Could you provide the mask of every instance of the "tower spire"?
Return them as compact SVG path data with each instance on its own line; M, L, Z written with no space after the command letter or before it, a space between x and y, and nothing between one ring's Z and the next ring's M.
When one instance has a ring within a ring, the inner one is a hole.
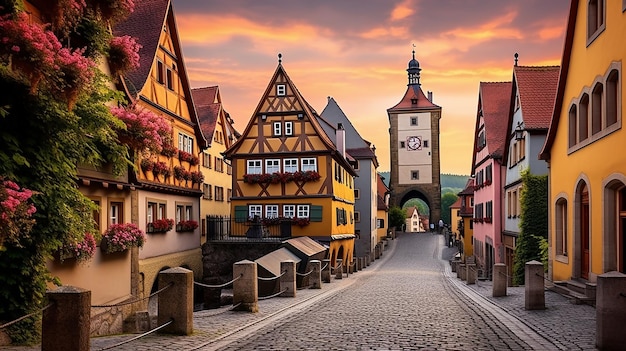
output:
M408 84L409 86L414 85L420 86L420 74L421 68L419 67L419 63L415 58L415 44L413 44L412 56L412 60L410 61L409 61L407 70L408 74Z

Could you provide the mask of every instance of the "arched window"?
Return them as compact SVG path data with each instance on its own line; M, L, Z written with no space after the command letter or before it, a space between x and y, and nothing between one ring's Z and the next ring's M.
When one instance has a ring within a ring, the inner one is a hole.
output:
M619 72L616 70L614 70L609 73L606 84L606 127L610 126L616 123L618 119L618 102Z
M578 142L584 141L588 136L588 124L589 102L589 95L585 93L582 96L579 104L578 133Z
M576 105L572 105L569 111L569 130L568 145L569 147L573 147L577 142L576 136L577 134L577 107Z
M597 83L594 88L592 94L592 104L591 108L592 112L591 114L592 120L592 135L598 133L602 130L602 115L603 93L603 84Z

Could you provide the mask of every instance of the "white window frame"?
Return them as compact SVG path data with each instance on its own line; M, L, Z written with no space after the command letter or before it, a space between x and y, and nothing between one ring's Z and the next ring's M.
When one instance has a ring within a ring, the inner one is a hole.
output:
M285 96L286 94L286 85L284 84L277 84L276 87L276 95L279 96Z
M265 205L265 218L278 218L279 216L279 206L277 205Z
M253 218L256 216L257 216L262 219L263 207L262 205L249 205L248 208L248 216L249 218Z
M265 162L265 173L270 174L274 173L278 173L281 171L280 168L280 159L266 159Z
M308 171L317 171L317 159L315 158L302 158L301 161L301 169L303 172Z
M287 159L283 159L283 168L284 172L286 172L293 173L299 171L298 164L299 163L297 158L289 158Z
M273 125L273 135L276 136L281 136L282 134L282 123L280 122L274 122Z
M262 160L247 160L247 166L246 173L249 174L262 174L263 170Z
M294 134L293 131L293 122L291 121L286 121L285 123L284 130L284 134L287 136L291 136Z
M110 213L110 224L121 224L121 215L122 207L120 202L112 202L109 207Z
M310 206L308 205L297 205L297 218L309 218L310 216Z
M294 205L283 205L283 217L288 218L294 218L296 214L296 206Z
M182 150L191 154L193 154L193 137L181 132L179 132L179 150Z

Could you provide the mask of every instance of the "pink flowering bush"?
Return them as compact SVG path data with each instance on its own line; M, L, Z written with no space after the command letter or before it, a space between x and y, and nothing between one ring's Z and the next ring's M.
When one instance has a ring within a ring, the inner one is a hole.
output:
M112 224L103 235L101 246L101 250L106 253L122 252L134 246L138 247L142 247L146 239L144 232L139 229L134 223L127 223L123 224Z
M127 35L126 36L114 37L110 40L108 53L109 61L112 72L114 75L121 74L137 69L140 65L140 61L139 50L143 47L136 42L136 39Z
M147 151L154 153L160 153L163 146L163 140L169 137L172 129L170 124L162 117L146 109L140 109L135 105L127 107L111 107L112 114L121 120L126 124L126 130L118 130L118 137L120 141L128 146L133 150L139 152Z
M77 50L71 51L65 47L59 50L56 61L59 70L59 76L54 85L57 91L65 94L66 99L69 103L70 107L74 105L77 96L80 90L88 86L94 77L95 62L87 57L83 56L84 50Z
M78 20L83 14L86 4L84 0L54 0L54 16L51 16L53 29L56 32L64 36L66 35L75 27Z
M204 180L204 176L202 172L200 171L191 171L190 174L192 182L192 183L197 184L201 184Z
M60 260L63 261L70 258L74 258L78 261L88 261L94 256L96 248L96 241L94 237L91 233L85 233L83 240L79 242L67 244L62 248L59 251L58 255Z
M134 11L135 5L134 0L91 0L94 6L98 11L104 20L111 20L116 21L124 18Z
M32 216L36 211L34 205L28 201L34 193L31 190L22 188L14 182L9 180L4 180L0 177L0 249L1 251L5 240L15 243L19 243L20 236L27 236L35 222Z

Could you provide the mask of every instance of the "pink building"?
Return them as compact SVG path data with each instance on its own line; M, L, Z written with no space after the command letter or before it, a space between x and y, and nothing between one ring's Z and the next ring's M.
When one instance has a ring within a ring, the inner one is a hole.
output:
M506 169L503 163L503 158L507 133L508 115L511 93L511 82L480 82L475 134L474 149L472 168L472 174L475 178L474 193L473 241L474 253L480 276L491 278L493 263L504 263L504 251L502 239L501 193Z

